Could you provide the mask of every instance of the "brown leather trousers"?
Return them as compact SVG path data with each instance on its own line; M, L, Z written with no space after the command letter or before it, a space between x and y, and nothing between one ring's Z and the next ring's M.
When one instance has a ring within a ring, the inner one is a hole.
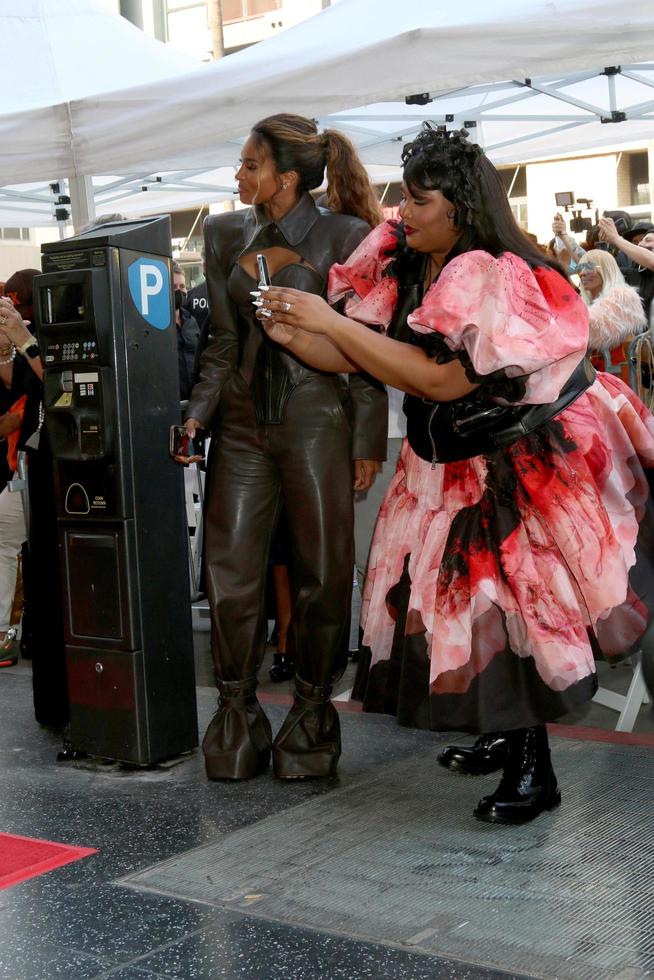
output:
M225 386L221 398L217 428L213 437L205 529L206 584L212 616L212 649L222 707L204 739L208 773L216 777L241 778L265 767L270 747L269 727L254 698L255 678L262 662L266 643L265 587L269 547L282 501L287 514L292 558L290 572L293 606L287 649L295 661L297 674L310 688L325 689L318 699L327 704L329 689L345 670L354 559L351 440L347 387L337 375L313 375L293 389L282 424L256 425L252 393L238 372ZM261 763L252 763L252 750Z

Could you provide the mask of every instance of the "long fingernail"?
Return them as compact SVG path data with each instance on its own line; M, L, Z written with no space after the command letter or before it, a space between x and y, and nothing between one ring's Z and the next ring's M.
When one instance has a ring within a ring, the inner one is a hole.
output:
M266 285L260 284L259 283L259 287L258 287L260 291L265 291L269 290L270 287Z
M254 291L250 291L250 295L257 297L259 297L261 294L259 290L252 290Z
M253 300L253 305L256 307L262 307L264 304L262 300Z
M268 310L262 308L259 312L260 317L261 316L270 317L272 316L272 312Z

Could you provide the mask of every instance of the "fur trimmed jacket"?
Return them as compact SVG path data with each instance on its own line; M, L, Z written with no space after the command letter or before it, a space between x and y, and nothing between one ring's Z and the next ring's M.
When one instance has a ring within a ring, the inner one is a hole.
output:
M634 287L625 285L614 287L590 305L589 310L590 325L589 334L589 351L594 352L614 348L647 330L647 320L639 294Z

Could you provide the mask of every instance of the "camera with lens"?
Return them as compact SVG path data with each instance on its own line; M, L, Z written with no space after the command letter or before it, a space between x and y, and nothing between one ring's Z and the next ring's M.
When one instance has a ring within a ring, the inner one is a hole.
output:
M573 210L573 217L570 223L570 228L572 232L577 233L587 231L594 226L592 217L581 217L581 209ZM577 198L577 204L584 205L585 210L591 210L592 200L584 198Z
M593 226L593 218L582 217L582 208L574 208L575 203L583 205L585 210L591 210L592 199L580 198L575 201L575 197L574 192L555 192L555 199L557 207L562 207L567 214L572 208L572 216L570 220L570 232L577 233L587 231Z
M593 222L592 218L581 217L581 211L573 211L573 216L570 222L570 231L576 233L587 231L593 226Z

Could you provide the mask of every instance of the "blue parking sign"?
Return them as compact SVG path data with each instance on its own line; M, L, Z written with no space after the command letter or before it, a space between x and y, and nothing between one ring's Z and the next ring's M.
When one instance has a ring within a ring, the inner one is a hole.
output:
M167 329L171 323L171 304L170 279L167 263L156 259L143 257L133 262L128 269L128 283L131 296L136 307L141 316L152 326L161 330Z

